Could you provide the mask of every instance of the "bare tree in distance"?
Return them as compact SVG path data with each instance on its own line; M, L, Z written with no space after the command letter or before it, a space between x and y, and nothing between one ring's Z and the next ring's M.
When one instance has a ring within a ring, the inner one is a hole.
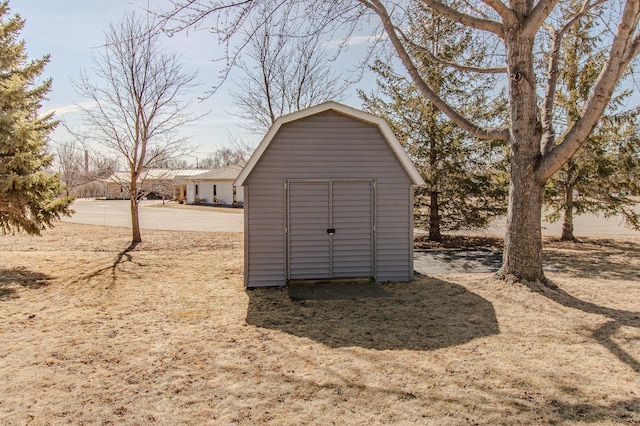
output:
M86 181L85 156L75 140L73 140L57 145L55 152L55 162L58 173L65 186L66 195L68 196L73 193L75 188Z
M362 23L375 19L383 28L384 37L371 38L390 46L421 94L464 130L480 139L508 141L510 152L510 177L509 200L502 267L498 273L499 277L531 283L546 283L542 261L542 203L545 184L582 146L602 116L624 75L640 51L638 28L640 17L640 2L636 0L605 1L595 0L495 0L448 2L433 0L396 1L370 0L339 0L330 2L249 0L237 1L171 0L175 8L165 15L165 29L177 31L187 29L214 20L212 31L230 48L228 65L233 66L238 54L249 44L243 31L264 10L293 9L298 13L290 17L308 22L300 37L313 37L320 33L329 34L342 29L350 38ZM439 96L428 83L420 71L419 62L422 55L431 55L415 36L422 26L414 20L413 7L419 3L461 26L475 31L474 40L496 53L487 60L478 60L474 47L470 48L464 60L449 63L436 53L431 59L440 66L454 68L461 72L502 74L508 90L509 122L507 126L490 127L478 123L461 113L457 107ZM608 57L598 71L598 76L582 109L574 121L560 126L553 120L559 74L558 70L569 66L559 53L559 46L569 30L591 13L604 17L597 25L609 28L600 42ZM546 67L536 68L538 61L546 62Z
M86 184L78 188L77 195L81 197L99 197L108 196L104 183L105 180L116 172L118 168L118 161L114 154L109 154L94 150L85 145L84 151L85 153L85 170L87 171Z
M175 157L169 157L158 160L154 166L160 168L176 170L181 169L194 169L192 168L198 169L197 165L192 164L187 158L183 157L173 158Z
M155 31L155 24L151 17L140 17L130 12L118 23L112 24L106 34L105 46L92 57L93 67L90 72L84 71L74 85L78 93L93 102L91 106L80 105L88 131L84 138L94 140L110 151L118 153L124 161L129 173L128 185L132 225L132 243L141 242L138 208L141 198L138 192L140 181L146 170L154 166L159 160L184 155L191 150L184 138L178 136L177 132L180 127L198 119L188 112L189 102L185 98L195 86L196 74L184 70L179 56L164 49L160 43L161 34Z
M240 112L235 115L247 121L244 127L255 134L264 134L279 116L294 112L330 100L340 101L350 84L341 73L336 73L332 70L331 61L320 37L306 38L291 38L289 34L300 32L294 27L301 24L297 20L289 20L289 13L270 13L265 9L264 14L265 18L256 18L249 29L252 37L248 40L244 55L248 59L239 59L238 68L242 71L242 75L233 81L235 86L231 91L231 95Z
M89 175L91 179L105 179L114 173L118 168L118 159L112 155L85 148L85 152L89 153Z
M236 164L244 165L248 159L250 155L247 155L245 151L238 151L229 147L221 147L212 152L208 153L204 158L199 160L200 167L206 169L217 169Z
M200 168L211 169L223 168L224 167L236 164L244 166L254 151L254 147L240 137L229 134L228 138L230 142L226 145L219 148L214 151L209 153L203 158L198 160L199 166Z
M55 167L66 187L67 196L72 194L78 197L99 197L106 196L104 181L116 172L118 161L113 154L109 154L95 149L82 139L76 138L56 144L55 153ZM69 134L77 134L78 132L71 129L64 123Z

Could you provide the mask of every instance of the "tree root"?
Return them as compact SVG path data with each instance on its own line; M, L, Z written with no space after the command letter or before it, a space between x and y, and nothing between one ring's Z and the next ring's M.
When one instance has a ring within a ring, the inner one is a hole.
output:
M549 291L553 291L558 289L558 286L544 276L541 278L534 281L523 279L513 274L507 274L501 271L499 271L493 276L497 279L505 282L510 285L519 284L523 285L527 287L531 290L538 293L545 293Z

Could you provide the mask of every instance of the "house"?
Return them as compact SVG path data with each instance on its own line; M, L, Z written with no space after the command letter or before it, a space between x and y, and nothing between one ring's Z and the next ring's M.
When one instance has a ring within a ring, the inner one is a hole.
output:
M234 164L221 168L212 170L185 178L186 183L186 201L188 204L199 203L212 204L235 205L241 204L244 200L242 187L237 188L232 184L238 176L242 169L241 165Z
M281 286L292 280L366 277L381 281L410 281L413 277L413 186L425 183L385 121L378 117L335 102L329 102L281 117L272 126L236 180L235 185L244 187L245 287Z
M185 179L190 176L201 174L207 170L195 169L185 169L183 170L154 168L145 170L138 180L139 191L146 194L154 194L151 196L163 197L168 199L183 200L186 198L186 188L187 184ZM105 197L111 199L129 199L129 191L131 175L127 170L113 173L110 177L105 179Z

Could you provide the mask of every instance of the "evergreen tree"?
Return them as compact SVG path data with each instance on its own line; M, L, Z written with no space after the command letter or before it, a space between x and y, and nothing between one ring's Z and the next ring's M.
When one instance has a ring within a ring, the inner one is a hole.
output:
M636 200L630 196L640 194L640 182L637 175L640 164L640 136L636 130L638 111L629 114L604 118L588 139L585 145L548 183L545 189L545 204L547 208L546 220L553 221L563 220L561 240L576 241L573 222L574 217L587 213L600 214L606 217L621 215L624 219L626 225L635 230L640 230L640 216L636 209Z
M23 232L39 235L41 230L59 220L61 215L69 215L72 198L58 198L64 189L57 175L48 175L44 170L52 164L53 157L46 152L46 147L50 134L57 124L50 113L40 117L37 112L51 87L50 78L39 85L37 81L49 59L48 56L38 60L29 61L26 54L24 41L18 41L18 36L24 25L24 21L19 15L9 16L9 4L7 1L0 3L0 226L3 233L12 232Z
M366 94L360 91L364 109L386 119L425 180L426 185L416 188L415 209L415 223L429 230L429 240L440 241L442 231L487 227L492 218L506 213L508 182L506 167L505 143L478 140L455 125L435 106L421 95L413 83L393 72L392 66L378 60L371 68L378 76L378 93ZM494 78L479 76L468 78L455 70L444 68L434 60L435 56L453 61L470 47L472 40L469 32L441 17L435 16L427 10L418 7L413 24L427 31L408 31L407 34L429 34L429 38L419 42L431 50L420 56L421 72L440 96L457 105L459 109L480 121L498 121L504 113L504 103L487 111L481 107L486 101L485 93L493 91Z
M627 90L614 96L607 112L599 122L580 150L546 183L544 201L547 210L546 219L550 221L563 220L561 240L576 240L573 223L574 216L590 213L599 213L607 217L622 214L628 226L640 230L640 218L634 209L635 201L628 195L639 192L640 188L634 169L640 161L640 142L634 127L640 113L638 109L623 113L616 113L616 109L631 94ZM560 44L562 57L567 66L558 70L559 81L556 99L556 122L559 130L563 131L578 120L606 59L606 52L600 47L602 38L594 34L594 16L588 16L568 30ZM582 3L573 1L570 7L571 14L582 7Z

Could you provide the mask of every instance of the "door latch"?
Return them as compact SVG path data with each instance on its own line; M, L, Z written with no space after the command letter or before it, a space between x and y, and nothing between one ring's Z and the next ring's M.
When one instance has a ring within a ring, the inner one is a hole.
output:
M332 235L335 233L335 228L331 228L327 229L327 234Z

